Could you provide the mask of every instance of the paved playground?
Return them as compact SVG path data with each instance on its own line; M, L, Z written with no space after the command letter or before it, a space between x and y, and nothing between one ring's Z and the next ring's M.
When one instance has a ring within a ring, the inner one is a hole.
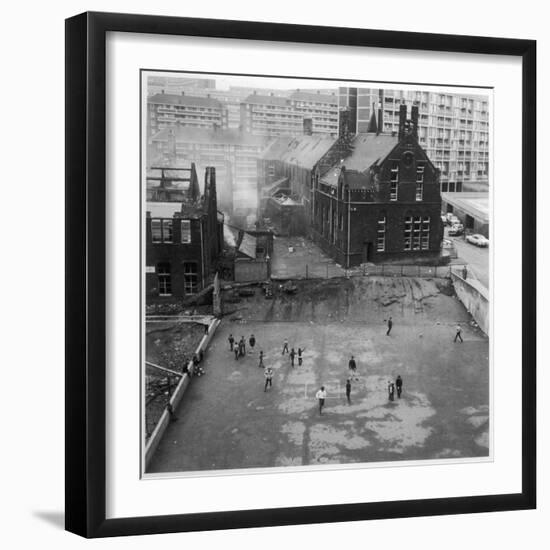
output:
M264 320L259 311L238 322L227 316L220 325L204 360L206 375L193 380L151 463L148 472L170 472L406 460L487 456L489 452L489 341L480 331L468 324L469 316L453 296L435 293L424 300L424 309L403 312L401 302L388 300L386 309L365 312L365 321L356 314L345 317L340 311L335 321L328 315L315 323L300 314L295 321ZM230 353L227 338L231 332L236 339L254 333L257 343L253 352L238 360ZM303 366L292 367L288 356L281 353L285 337L291 347L305 347ZM346 401L345 386L351 353L355 356L358 366L358 380L352 380L351 404ZM264 374L258 363L259 349L264 351L265 363L274 369L273 387L264 393ZM404 378L404 390L401 399L388 400L387 384L399 374ZM319 415L315 394L321 385L325 386L328 394L323 415ZM453 343L455 322L463 323L464 343ZM393 315L394 325L391 334L387 337L384 312ZM351 307L358 302L351 295Z

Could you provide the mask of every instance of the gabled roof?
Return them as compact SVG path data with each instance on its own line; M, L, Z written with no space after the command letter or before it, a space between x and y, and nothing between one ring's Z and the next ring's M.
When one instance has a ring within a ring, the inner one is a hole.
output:
M221 104L217 99L205 97L198 97L190 95L176 94L156 94L148 98L148 103L155 104L163 104L187 106L205 107L221 109Z
M172 127L163 129L152 136L152 142L163 141L169 141L173 132L176 142L185 143L231 144L238 145L246 145L262 147L266 144L267 140L266 136L258 136L235 129L192 128L194 127L176 125Z
M343 164L347 170L355 170L361 172L368 170L375 163L383 160L392 150L398 144L398 138L389 134L357 134L352 141L353 152L345 158Z
M372 165L383 160L393 149L398 143L397 137L389 134L378 134L357 134L352 140L352 152L340 162L334 165L326 172L321 176L321 181L329 185L336 186L340 173L342 167L345 167L346 172L345 176L346 182L352 189L363 189L367 184L367 179L364 174Z
M276 139L262 155L261 158L265 160L277 160L296 165L305 168L310 169L326 154L336 141L336 138L325 135L305 135L296 137L282 136Z
M336 106L338 102L337 96L318 93L317 92L297 90L290 95L291 99L299 101L316 102L320 103L329 104Z

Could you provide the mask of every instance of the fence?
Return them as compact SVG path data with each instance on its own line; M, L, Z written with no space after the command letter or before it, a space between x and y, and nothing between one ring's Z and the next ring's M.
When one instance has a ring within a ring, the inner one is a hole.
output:
M283 273L273 274L271 278L274 280L284 280L293 279L297 280L310 279L325 279L343 277L374 276L399 277L442 278L450 278L451 274L451 269L456 270L462 270L465 266L461 264L457 265L432 266L426 265L391 265L387 264L377 265L364 265L347 269L343 268L336 264L325 263L322 267L316 264L315 269L311 269L307 263L301 270L295 270L291 273Z
M460 275L460 271L451 271L451 278L456 294L467 310L471 315L483 332L487 335L489 334L489 321L490 317L489 298L487 290L480 282L472 278L465 279Z
M449 278L451 275L451 269L463 269L464 266L451 265L439 266L411 265L385 265L362 266L362 274L368 276L410 277L431 278Z

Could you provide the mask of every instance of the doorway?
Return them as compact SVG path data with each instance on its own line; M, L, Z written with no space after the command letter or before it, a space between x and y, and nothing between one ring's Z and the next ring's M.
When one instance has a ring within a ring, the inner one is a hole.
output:
M372 260L372 254L373 246L372 242L367 242L363 243L363 263L371 262Z

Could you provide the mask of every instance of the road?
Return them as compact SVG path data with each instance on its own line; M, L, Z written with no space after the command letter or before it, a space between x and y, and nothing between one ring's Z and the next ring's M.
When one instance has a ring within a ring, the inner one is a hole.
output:
M452 240L454 244L459 257L469 264L470 268L474 273L480 282L489 290L489 248L481 248L467 242L461 237L446 237Z

